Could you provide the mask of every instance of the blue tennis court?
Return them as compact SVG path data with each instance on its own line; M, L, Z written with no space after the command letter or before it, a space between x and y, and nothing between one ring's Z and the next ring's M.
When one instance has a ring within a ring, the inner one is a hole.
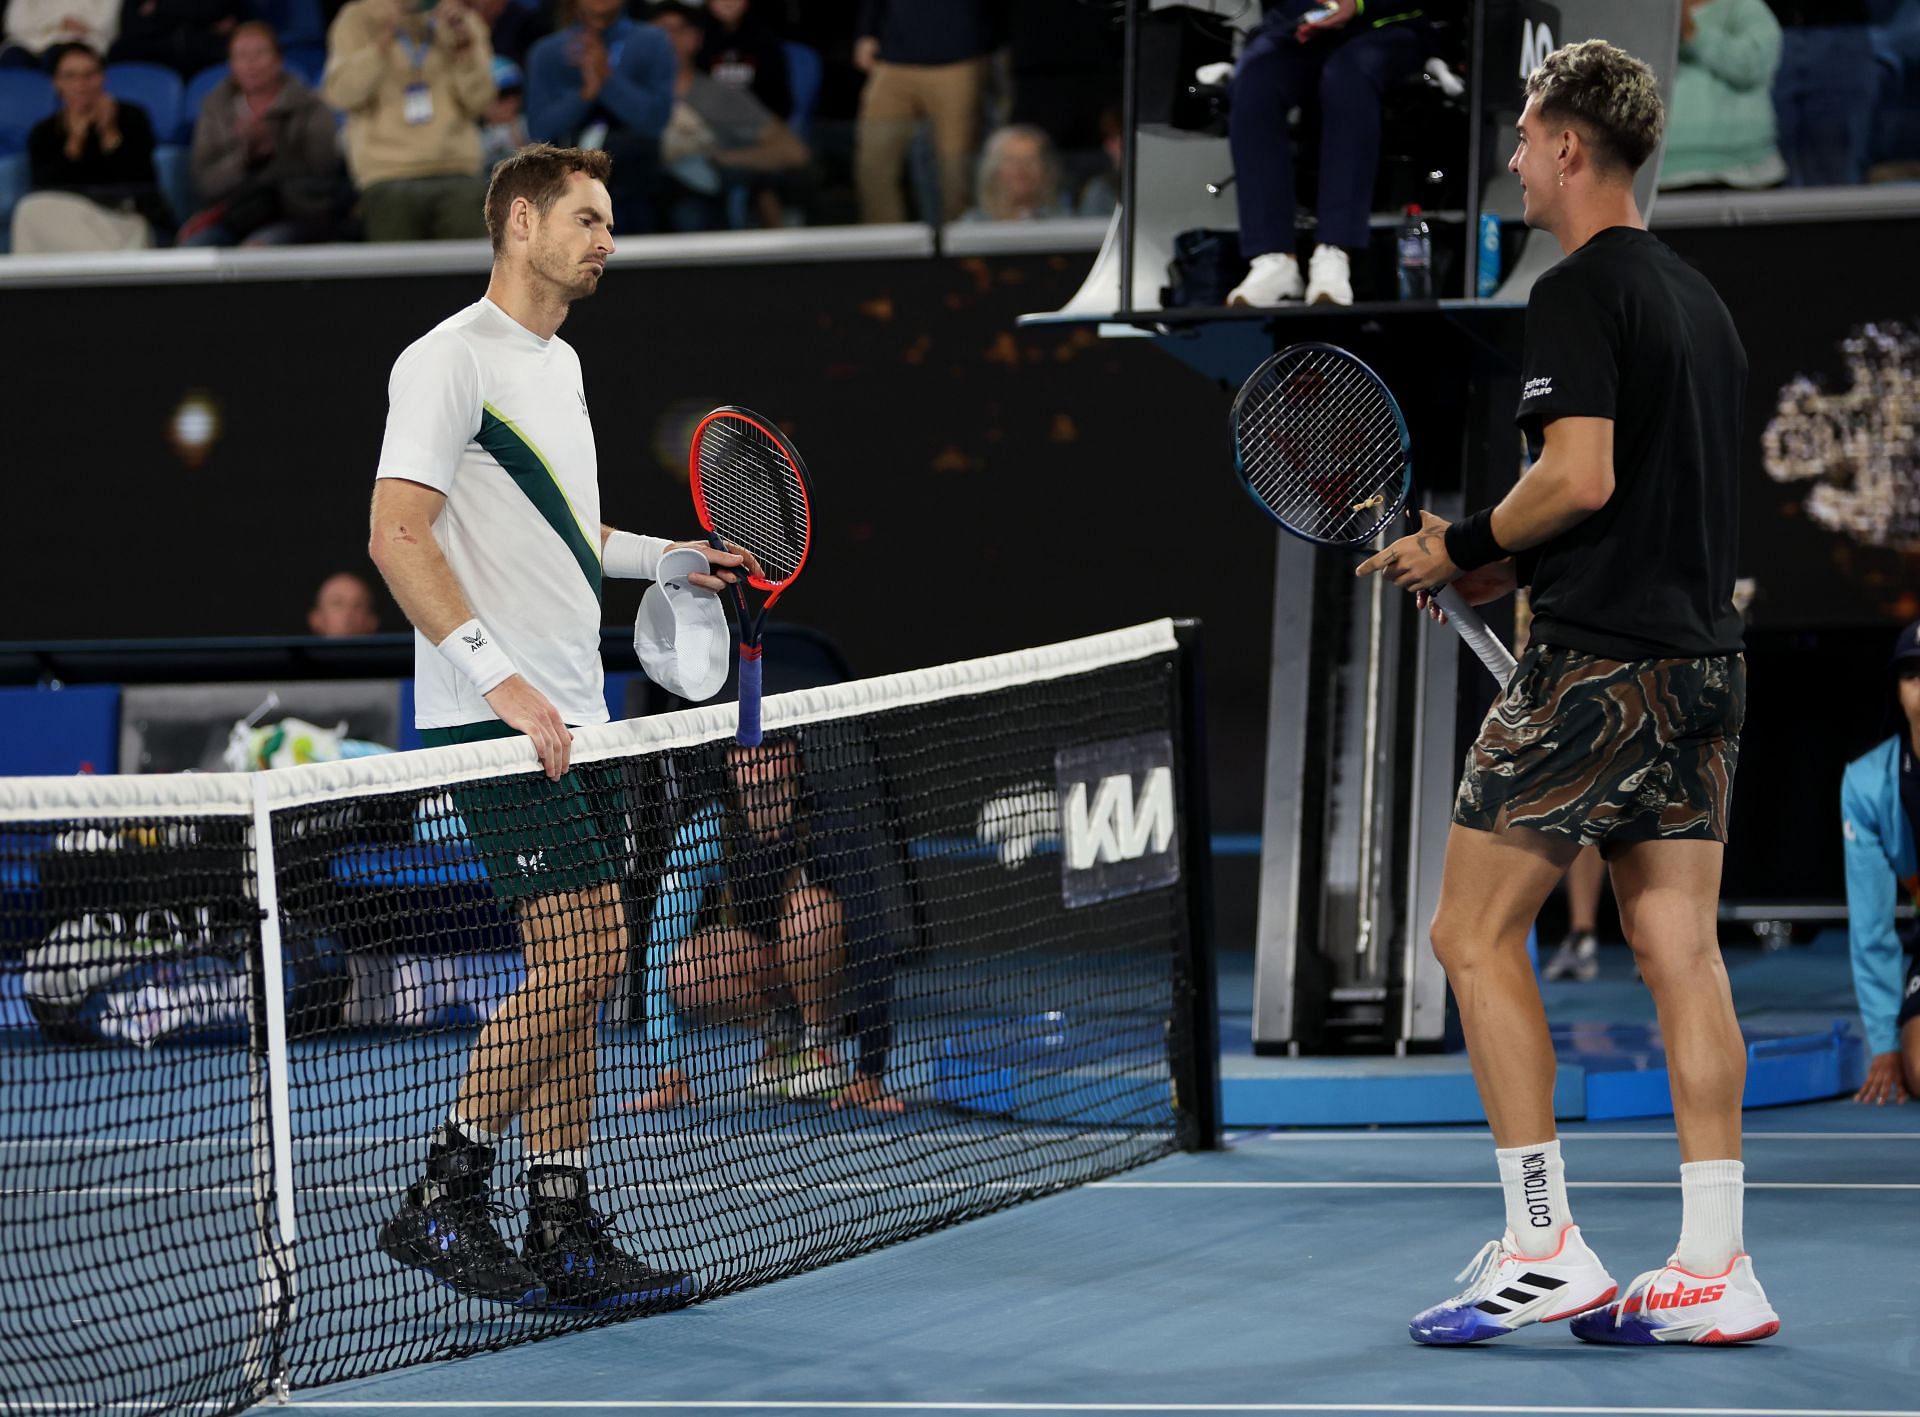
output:
M1220 1154L1175 1156L1114 1179L776 1285L641 1323L298 1394L295 1409L367 1412L724 1409L1474 1413L1902 1414L1920 1412L1920 1294L1912 1264L1920 1238L1920 1110L1828 1102L1748 1114L1748 1236L1784 1324L1776 1343L1710 1353L1599 1348L1573 1341L1563 1325L1539 1326L1495 1344L1441 1353L1408 1342L1404 1321L1439 1296L1499 1212L1486 1132L1478 1128L1284 1132L1233 1136ZM1563 1130L1576 1217L1618 1278L1664 1260L1679 1220L1673 1134L1643 1124L1581 1124Z

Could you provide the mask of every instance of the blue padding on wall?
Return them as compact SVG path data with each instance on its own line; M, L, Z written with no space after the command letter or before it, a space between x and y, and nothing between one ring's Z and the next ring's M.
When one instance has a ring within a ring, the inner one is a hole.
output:
M53 688L28 687L0 688L0 776L69 775L85 770L100 774L118 772L120 688L116 684Z

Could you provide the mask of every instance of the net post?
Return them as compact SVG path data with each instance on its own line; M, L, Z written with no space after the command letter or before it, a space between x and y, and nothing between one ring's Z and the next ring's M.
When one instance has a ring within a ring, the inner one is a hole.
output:
M253 819L252 842L261 947L249 972L256 991L249 1049L256 1073L250 1096L257 1251L256 1267L260 1282L260 1321L247 1346L248 1381L259 1394L274 1393L284 1399L288 1389L284 1340L292 1320L295 1297L293 1164L283 949L271 815L265 773L252 777ZM261 1040L265 1044L266 1086L263 1099L257 1073Z
M1212 857L1201 623L1194 618L1173 621L1177 652L1176 708L1181 830L1179 835L1187 921L1183 951L1176 963L1175 1026L1181 1036L1173 1061L1181 1114L1179 1144L1188 1151L1219 1149L1222 1144L1217 1003L1213 931Z

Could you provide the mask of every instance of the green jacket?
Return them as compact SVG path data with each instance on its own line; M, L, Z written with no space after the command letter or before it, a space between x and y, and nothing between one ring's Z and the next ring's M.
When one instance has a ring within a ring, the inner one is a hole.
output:
M1771 87L1781 54L1781 28L1765 0L1709 0L1693 9L1695 34L1681 45L1660 175L1661 188L1720 183L1744 188L1776 185L1786 174L1778 151Z

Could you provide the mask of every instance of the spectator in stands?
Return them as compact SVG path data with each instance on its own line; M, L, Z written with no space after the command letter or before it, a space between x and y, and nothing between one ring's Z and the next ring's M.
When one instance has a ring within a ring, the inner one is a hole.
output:
M1895 919L1895 903L1902 894L1920 911L1920 860L1916 856L1916 841L1920 841L1920 620L1899 635L1890 666L1899 713L1892 715L1897 731L1846 768L1841 791L1849 937L1856 993L1871 1055L1867 1077L1855 1100L1878 1103L1920 1096L1920 925L1916 925L1903 944Z
M342 571L328 577L320 586L308 615L308 628L316 636L332 638L376 634L380 627L373 594L368 582L354 573Z
M784 226L788 201L804 187L810 156L805 144L747 88L728 85L698 70L697 59L705 36L698 11L679 0L667 0L651 8L652 23L670 38L677 60L674 109L661 145L669 229L681 231L708 230L727 226L726 199L730 191L743 187L750 195L762 226Z
M954 221L967 209L970 172L989 57L1002 41L1004 7L987 0L865 0L854 60L869 76L862 95L856 135L856 177L863 221L896 222L907 219L901 176L916 124L930 121L940 181L941 221Z
M109 63L144 62L172 68L185 78L225 60L229 38L243 17L242 0L125 0L120 15L118 37L108 54Z
M551 31L541 7L518 0L473 0L473 10L490 28L490 38L494 56L506 58L518 66L524 66L533 45Z
M480 119L495 97L486 24L461 0L443 0L424 14L407 0L349 0L330 27L324 93L327 102L346 113L348 168L359 190L368 241L484 238L485 175L481 173Z
M108 52L118 32L121 0L6 0L3 33L0 43L0 67L38 67L51 71L60 46L81 43L100 55Z
M340 185L334 112L298 76L286 70L274 30L262 21L249 21L234 30L228 49L229 75L206 96L195 125L192 152L193 185L206 206L183 225L178 241L182 246L273 245L326 240L333 234L333 214Z
M1304 297L1311 303L1353 303L1349 251L1366 249L1381 137L1381 99L1388 84L1420 68L1430 45L1421 11L1356 22L1357 0L1332 0L1333 13L1311 23L1304 19L1317 0L1281 0L1243 53L1232 81L1230 139L1238 187L1242 253L1251 260L1250 274L1227 298L1234 305L1267 306ZM1311 100L1317 85L1320 121L1317 247L1305 282L1296 255L1295 196L1288 112Z
M104 91L104 65L96 52L81 43L61 47L54 56L53 78L61 109L34 127L27 142L33 191L15 206L12 221L12 249L16 254L139 249L153 245L155 220L166 225L165 205L159 196L153 162L154 136L148 115L137 105L118 101Z
M857 844L870 835L852 821L818 820L809 803L802 749L791 736L770 736L756 747L726 746L722 791L679 826L647 936L645 980L647 1038L655 1069L647 1090L625 1106L637 1112L696 1105L699 1100L679 1047L683 1025L732 1024L758 1035L762 1044L748 1086L765 1095L857 1106L877 1114L898 1115L905 1107L887 1088L893 947L886 938L875 862Z
M1878 83L1869 28L1871 16L1868 0L1767 0L1783 29L1781 57L1773 88L1780 151L1786 164L1788 186L1852 185L1862 181L1873 97Z
M1116 105L1108 105L1099 116L1102 155L1106 165L1088 178L1082 186L1075 204L1075 214L1084 217L1109 217L1119 205L1120 197L1121 167L1124 153L1124 129L1121 109Z
M768 112L783 120L793 119L794 101L786 53L780 36L750 13L749 0L708 0L703 41L697 57L697 67L719 83L749 91Z
M621 0L565 0L566 27L534 44L527 65L527 116L529 131L536 141L603 149L614 159L610 187L616 231L644 232L657 229L661 177L660 143L673 107L677 59L665 32L623 14Z
M1765 0L1684 0L1681 39L1659 179L1662 189L1693 187L1769 188L1779 184L1787 173L1777 145L1772 87L1781 52L1781 29Z
M1072 215L1063 197L1060 165L1052 143L1043 130L1029 125L1010 125L994 131L985 144L978 167L976 204L961 217L967 221L1017 221Z
M497 96L482 118L483 166L490 171L499 162L512 156L531 142L524 112L524 78L521 69L512 61L497 53L491 61Z

